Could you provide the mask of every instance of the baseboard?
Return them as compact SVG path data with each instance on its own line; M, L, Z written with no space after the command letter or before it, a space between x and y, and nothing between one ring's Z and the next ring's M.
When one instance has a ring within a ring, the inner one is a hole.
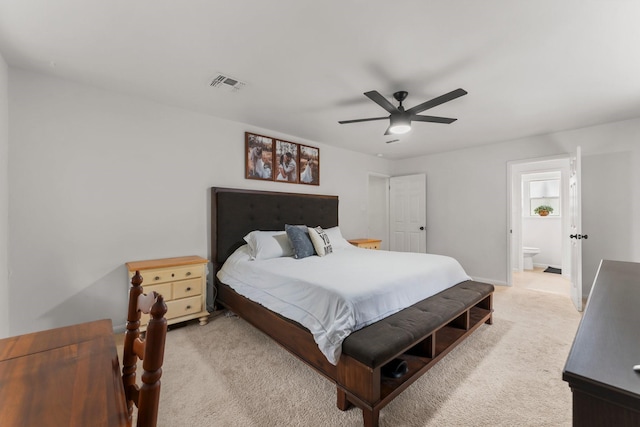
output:
M551 267L561 269L562 267L561 265L549 264L534 263L533 266L535 267L544 268Z
M119 333L124 333L126 330L126 324L121 324L119 325L115 325L113 329L114 329L114 333L118 334Z
M480 282L489 283L494 285L505 286L509 286L506 281L501 281L493 279L484 278L478 277L472 277L472 280Z

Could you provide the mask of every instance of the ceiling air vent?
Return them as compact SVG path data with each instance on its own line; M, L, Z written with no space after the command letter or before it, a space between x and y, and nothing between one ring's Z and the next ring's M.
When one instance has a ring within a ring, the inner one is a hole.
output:
M221 74L219 74L211 81L210 86L215 88L222 89L233 92L237 92L247 84L234 78Z

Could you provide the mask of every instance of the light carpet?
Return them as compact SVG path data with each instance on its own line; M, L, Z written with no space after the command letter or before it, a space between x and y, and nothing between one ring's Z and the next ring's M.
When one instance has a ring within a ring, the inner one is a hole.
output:
M380 426L571 426L571 392L566 382L562 381L562 371L580 319L568 298L555 294L516 288L495 287L493 325L484 325L382 410L380 416ZM219 316L203 327L193 323L168 332L162 381L159 426L363 426L361 409L353 408L344 412L337 409L335 386L240 318Z

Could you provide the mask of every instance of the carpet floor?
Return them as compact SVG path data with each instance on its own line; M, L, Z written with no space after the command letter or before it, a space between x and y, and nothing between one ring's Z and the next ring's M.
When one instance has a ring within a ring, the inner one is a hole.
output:
M497 287L494 299L494 325L484 325L381 411L380 426L509 426L571 426L571 393L567 383L562 381L562 371L581 317L566 296L515 288ZM337 409L335 386L240 318L219 316L206 325L189 324L168 332L162 382L159 427L195 426L362 426L362 413L356 407L344 412Z

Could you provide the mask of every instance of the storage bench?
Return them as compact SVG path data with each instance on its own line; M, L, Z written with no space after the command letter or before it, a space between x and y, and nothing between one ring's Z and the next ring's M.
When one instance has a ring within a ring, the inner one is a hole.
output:
M339 364L337 385L338 393L337 405L343 411L354 405L363 409L364 423L367 427L377 427L380 409L405 389L472 332L484 323L492 324L492 300L494 289L493 285L469 280L456 285L431 297L351 334L343 343L341 360ZM397 363L399 359L404 361L408 368L406 373L399 378L385 377L381 372L387 363Z

